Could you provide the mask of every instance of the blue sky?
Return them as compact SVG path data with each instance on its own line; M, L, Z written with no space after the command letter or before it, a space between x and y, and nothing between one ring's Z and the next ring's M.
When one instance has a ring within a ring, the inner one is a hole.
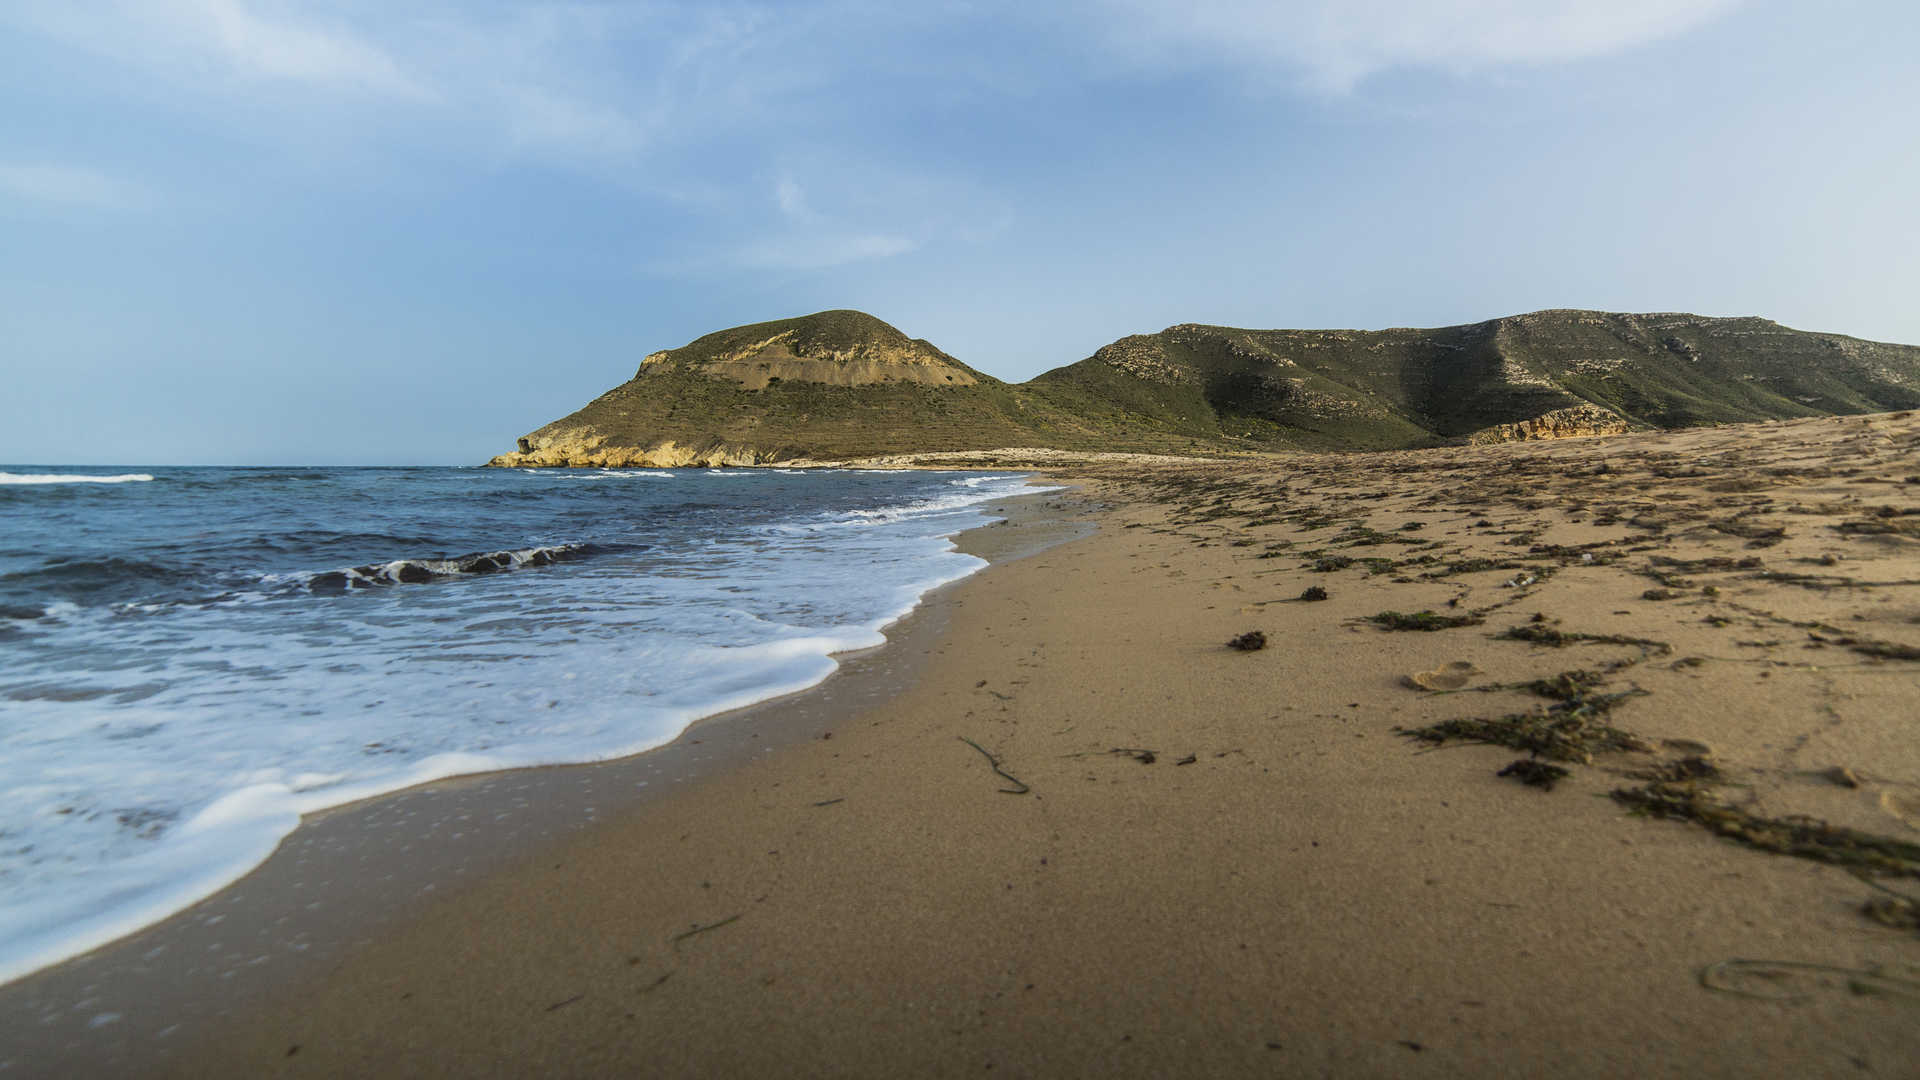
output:
M1258 327L1442 326L1552 306L1764 315L1801 328L1920 343L1920 63L1920 12L1909 2L1759 0L1124 0L726 3L185 0L7 0L0 21L0 461L19 463L470 463L630 376L642 355L722 327L841 306L866 310L1010 381L1083 358L1108 340L1187 321Z

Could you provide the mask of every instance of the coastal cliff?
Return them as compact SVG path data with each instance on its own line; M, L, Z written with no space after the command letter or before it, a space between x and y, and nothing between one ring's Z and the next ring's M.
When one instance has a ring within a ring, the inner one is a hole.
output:
M1184 454L1284 450L1371 450L1564 438L1795 417L1867 413L1920 407L1920 348L1795 330L1764 319L1550 310L1451 327L1379 330L1252 330L1190 323L1119 339L1082 360L1016 385L999 381L863 312L840 310L723 330L645 357L632 378L571 414L529 433L491 466L754 466L1015 447Z

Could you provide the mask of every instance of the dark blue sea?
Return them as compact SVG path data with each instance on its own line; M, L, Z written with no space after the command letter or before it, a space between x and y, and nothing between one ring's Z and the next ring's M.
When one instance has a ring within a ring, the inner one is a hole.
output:
M263 860L303 813L453 774L622 756L669 742L695 718L810 686L834 670L830 653L870 646L927 591L983 565L951 548L950 535L988 521L982 503L1029 489L1023 476L972 473L737 470L504 470L445 468L5 468L0 473L0 982L136 929L208 895Z

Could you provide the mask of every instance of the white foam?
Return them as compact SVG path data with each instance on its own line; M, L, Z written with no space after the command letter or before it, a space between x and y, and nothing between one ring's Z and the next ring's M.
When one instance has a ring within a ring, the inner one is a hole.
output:
M115 484L153 481L156 477L147 473L104 475L70 474L21 474L0 472L0 485L100 484Z
M954 550L949 535L988 521L975 504L1034 489L1011 477L963 479L929 498L881 511L790 521L708 541L665 562L646 552L572 563L565 572L479 575L466 587L366 590L332 598L313 624L289 626L275 604L178 608L158 615L168 633L194 641L195 653L118 675L113 694L152 680L165 687L124 706L33 699L7 702L10 724L0 735L0 814L13 849L32 844L39 854L0 867L0 983L110 941L212 895L262 862L307 813L460 773L616 758L668 743L696 719L807 688L835 670L834 654L881 644L885 626L911 611L928 591L986 565ZM89 685L113 683L117 670L73 677ZM110 618L88 633L126 633Z

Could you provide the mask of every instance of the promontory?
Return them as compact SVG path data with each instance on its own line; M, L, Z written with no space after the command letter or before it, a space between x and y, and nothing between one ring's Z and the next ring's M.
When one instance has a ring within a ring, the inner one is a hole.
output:
M520 438L516 450L492 458L491 466L738 466L835 463L892 455L1019 448L1204 454L1295 449L1367 450L1540 439L1811 416L1869 413L1920 407L1920 348L1788 328L1763 318L1550 310L1437 329L1255 330L1192 324L1121 338L1082 360L1016 385L1000 381L864 312L837 310L723 330L645 357L633 377L579 409Z

